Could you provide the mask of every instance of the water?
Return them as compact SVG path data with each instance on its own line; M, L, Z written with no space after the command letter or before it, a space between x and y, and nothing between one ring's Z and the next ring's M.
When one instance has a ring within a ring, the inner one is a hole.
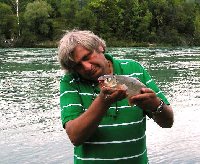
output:
M0 145L0 163L5 164L19 163L28 164L48 163L49 164L69 164L73 163L73 148L64 131L61 126L59 106L59 78L63 73L60 68L56 58L57 49L0 49ZM163 129L159 127L151 120L147 120L147 144L150 163L157 164L170 163L179 164L200 163L199 141L200 137L200 119L197 118L200 116L200 95L200 48L110 48L109 50L116 58L130 58L138 61L145 66L157 83L160 88L164 91L174 110L175 118L174 126L170 129Z

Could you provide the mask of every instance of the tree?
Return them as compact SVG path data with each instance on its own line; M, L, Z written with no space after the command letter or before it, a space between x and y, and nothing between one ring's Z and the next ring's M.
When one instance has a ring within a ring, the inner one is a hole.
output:
M75 20L76 20L74 25L78 28L83 30L86 29L84 30L89 30L94 31L96 27L97 22L97 18L96 17L92 11L86 8L84 8L81 10L76 12L75 16Z
M50 15L52 11L52 9L50 5L46 2L41 0L37 0L32 3L29 3L26 8L24 15L24 19L28 28L30 32L41 37L50 37L51 33L51 26Z
M76 20L75 19L76 12L80 9L79 2L78 0L61 0L61 4L60 8L59 12L60 11L61 15L65 20L66 18L67 25L66 23L66 28L73 28L74 25Z
M19 12L24 12L26 7L28 3L31 3L35 0L18 0L19 2ZM16 14L16 0L0 0L1 3L4 3L10 6L14 14L15 12Z
M1 19L0 24L0 35L1 39L11 39L16 31L16 21L17 23L15 16L13 14L11 7L4 3L0 3L0 21Z
M97 21L96 22L96 27L94 31L102 37L106 39L113 38L117 37L117 35L119 28L119 15L120 9L117 4L117 1L119 0L92 0L89 4L89 9L93 12L96 17Z
M194 45L199 45L200 43L200 11L197 10L195 19L194 24L195 29L194 32Z
M121 27L120 33L124 35L119 36L125 40L134 41L147 41L148 39L149 31L149 27L152 19L152 15L151 12L149 12L147 3L145 1L133 0L121 0L120 2L119 0L120 14L120 29Z
M59 11L59 10L61 6L61 0L46 0L48 4L50 4L52 8L52 17L54 18L62 16L61 15Z

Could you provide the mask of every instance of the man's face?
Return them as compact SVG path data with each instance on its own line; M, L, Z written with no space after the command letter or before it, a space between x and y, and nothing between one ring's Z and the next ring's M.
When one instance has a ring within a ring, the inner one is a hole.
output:
M108 67L108 62L102 52L98 52L94 51L92 52L83 47L79 45L75 48L74 52L74 56L75 66L73 67L74 71L78 73L82 77L85 79L90 80L97 81L98 77L107 73L109 68Z

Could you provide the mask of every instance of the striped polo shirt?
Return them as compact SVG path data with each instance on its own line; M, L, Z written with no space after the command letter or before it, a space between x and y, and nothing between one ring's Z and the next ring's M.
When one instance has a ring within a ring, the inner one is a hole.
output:
M124 99L115 103L110 107L105 115L102 119L98 127L93 135L86 141L82 145L74 147L74 164L109 164L113 163L126 164L141 164L148 163L147 151L146 146L146 137L145 133L146 127L146 115L143 110L136 106L130 106L127 99ZM60 96L61 116L63 127L67 121L74 119L81 115L90 105L96 96L99 94L100 90L97 84L86 81L80 78L76 75L70 73L65 75L61 78L60 85ZM147 87L152 89L166 104L170 104L166 98L151 78L147 71L137 62L133 60L121 59L114 59L111 55L105 55L108 60L112 61L115 75L124 75L139 78Z

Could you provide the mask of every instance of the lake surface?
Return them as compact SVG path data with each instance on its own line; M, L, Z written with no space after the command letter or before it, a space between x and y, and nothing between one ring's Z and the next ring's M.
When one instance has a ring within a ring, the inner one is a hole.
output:
M57 49L0 49L0 164L36 164L40 163L57 164L73 164L73 147L62 128L60 119L59 96L59 80L63 73L60 69L56 56ZM189 164L200 163L200 127L199 129L200 121L200 47L194 48L110 48L107 50L117 58L125 58L134 59L144 65L158 85L164 92L171 104L174 110L175 118L174 126L170 129L163 129L159 127L151 120L147 119L147 142L149 158L150 163L155 164L181 164Z

